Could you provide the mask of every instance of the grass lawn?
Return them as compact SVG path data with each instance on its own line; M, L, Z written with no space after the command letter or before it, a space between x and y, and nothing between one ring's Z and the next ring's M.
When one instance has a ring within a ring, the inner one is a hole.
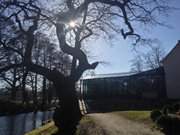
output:
M57 132L57 128L54 124L54 122L49 122L51 123L48 123L43 126L31 131L31 132L26 133L25 135L52 135L52 134Z
M80 122L81 123L78 127L77 130L76 135L99 135L100 132L102 132L100 128L99 127L95 125L94 121L87 116L85 116L85 118L84 116ZM58 129L57 128L54 124L54 122L51 122L43 126L31 131L31 132L26 133L25 135L52 135L52 134L57 132Z
M151 119L150 116L151 111L120 111L116 112L113 112L114 114L122 116L130 120L137 121L137 122L141 122L148 125L153 126L154 124Z

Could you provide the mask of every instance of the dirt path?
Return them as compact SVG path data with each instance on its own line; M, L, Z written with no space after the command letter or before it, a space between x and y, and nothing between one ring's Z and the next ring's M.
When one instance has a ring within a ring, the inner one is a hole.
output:
M163 135L163 134L157 131L152 131L152 129L146 125L142 123L135 122L116 115L111 113L96 113L95 114L91 114L87 115L89 116L93 119L95 123L101 127L104 131L106 135Z

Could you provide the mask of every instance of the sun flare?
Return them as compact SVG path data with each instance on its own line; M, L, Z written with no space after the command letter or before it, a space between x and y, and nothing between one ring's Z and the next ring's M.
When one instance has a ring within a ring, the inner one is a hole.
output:
M73 21L72 21L69 23L70 27L74 28L76 25L77 24Z

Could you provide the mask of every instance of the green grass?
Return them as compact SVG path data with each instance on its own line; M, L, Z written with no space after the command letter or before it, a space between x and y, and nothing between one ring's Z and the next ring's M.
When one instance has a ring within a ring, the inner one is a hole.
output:
M89 117L88 116L84 116L81 120L79 126L77 128L76 135L99 135L99 134L103 135L102 132L103 132L101 128L95 124L93 120ZM57 127L55 127L54 122L51 122L43 126L29 132L24 135L50 135L57 132L58 128L57 130Z
M114 114L122 116L130 120L137 121L137 122L141 122L148 125L153 125L153 123L151 119L150 120L150 115L151 111L120 111L118 112L114 112Z
M88 116L84 116L81 120L76 132L76 135L99 135L100 130L101 131L99 127L95 125L94 121L89 117ZM57 132L58 129L57 128L54 124L54 122L51 122L43 126L29 132L24 135L50 135Z
M25 135L52 135L52 134L57 132L58 129L57 128L54 124L54 122L49 122L51 123L48 123L43 126L31 131L31 132L26 133Z

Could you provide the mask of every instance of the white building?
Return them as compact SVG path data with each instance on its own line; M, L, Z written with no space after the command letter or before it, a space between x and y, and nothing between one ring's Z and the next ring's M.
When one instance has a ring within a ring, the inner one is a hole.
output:
M165 75L166 87L167 93L167 97L170 99L180 99L180 41L178 41L178 43L176 45L165 58L164 58L162 62L164 67Z

